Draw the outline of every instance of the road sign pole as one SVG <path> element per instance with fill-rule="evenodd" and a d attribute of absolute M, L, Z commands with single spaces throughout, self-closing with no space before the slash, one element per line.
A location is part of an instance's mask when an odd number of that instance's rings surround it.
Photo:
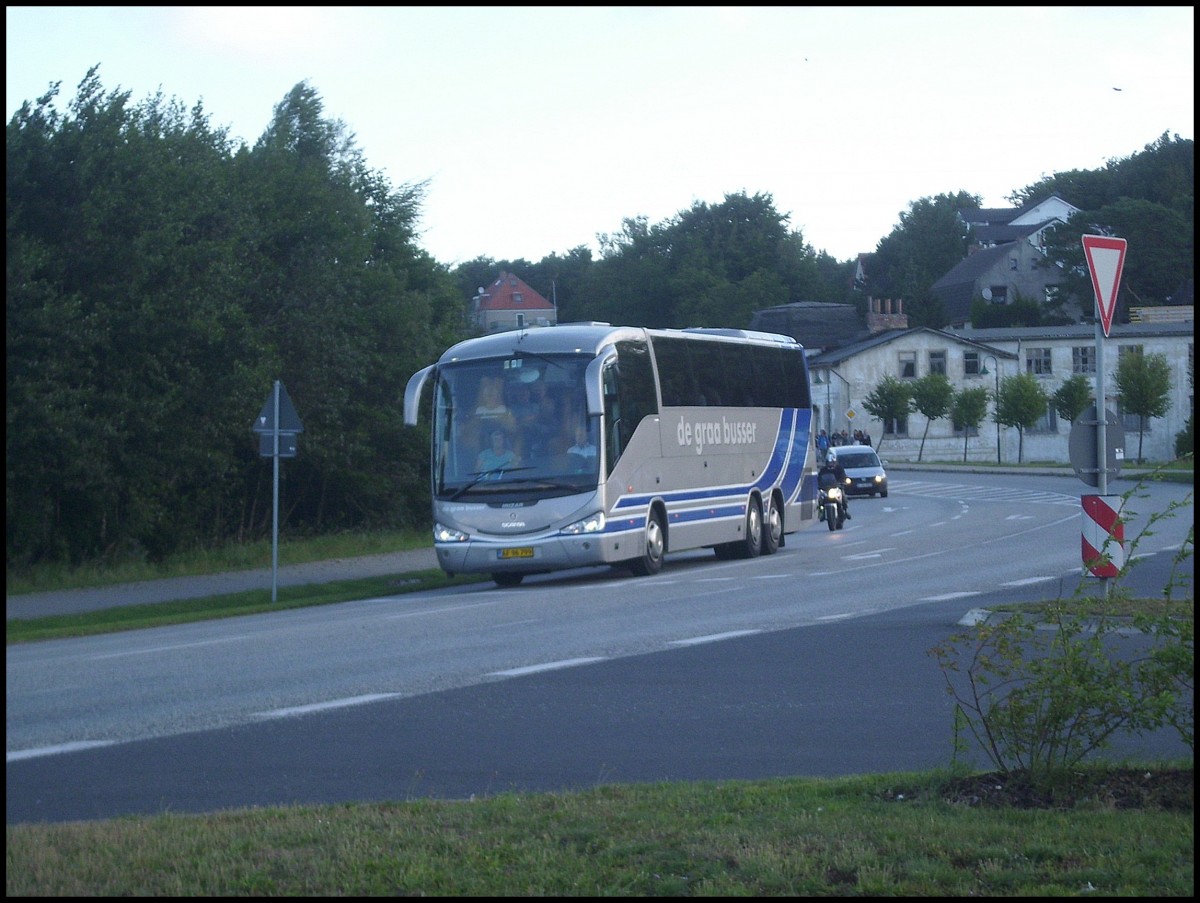
<path fill-rule="evenodd" d="M 1107 418 L 1104 352 L 1103 340 L 1109 333 L 1117 304 L 1119 287 L 1127 245 L 1126 239 L 1109 236 L 1083 235 L 1081 240 L 1094 292 L 1097 311 L 1096 336 L 1096 353 L 1097 467 L 1099 496 L 1107 496 Z M 1108 577 L 1103 577 L 1105 597 L 1109 591 Z"/>
<path fill-rule="evenodd" d="M 280 380 L 275 380 L 273 394 L 273 512 L 272 539 L 272 578 L 271 601 L 275 602 L 277 598 L 279 491 L 279 470 L 280 466 L 279 451 L 280 397 Z"/>
<path fill-rule="evenodd" d="M 1097 444 L 1098 494 L 1102 496 L 1107 495 L 1107 410 L 1105 400 L 1106 387 L 1105 382 L 1104 350 L 1102 326 L 1098 321 L 1096 327 L 1096 347 L 1097 373 L 1096 377 L 1097 411 Z"/>
<path fill-rule="evenodd" d="M 1097 371 L 1096 383 L 1097 401 L 1097 440 L 1098 496 L 1102 499 L 1108 495 L 1107 454 L 1107 410 L 1105 398 L 1104 334 L 1102 325 L 1098 317 L 1096 325 L 1096 349 Z M 1103 598 L 1108 599 L 1110 595 L 1110 580 L 1105 571 L 1100 576 Z"/>
<path fill-rule="evenodd" d="M 259 457 L 271 457 L 273 461 L 272 502 L 272 580 L 271 601 L 275 602 L 277 597 L 280 461 L 281 456 L 295 457 L 297 448 L 295 437 L 304 430 L 298 415 L 281 381 L 275 379 L 272 391 L 264 403 L 251 430 L 259 436 Z"/>

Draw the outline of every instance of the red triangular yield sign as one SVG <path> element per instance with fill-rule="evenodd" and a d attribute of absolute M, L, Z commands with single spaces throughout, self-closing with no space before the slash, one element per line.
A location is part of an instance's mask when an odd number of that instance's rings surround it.
<path fill-rule="evenodd" d="M 1081 235 L 1082 242 L 1101 319 L 1104 335 L 1108 336 L 1111 328 L 1127 244 L 1125 239 L 1094 235 Z"/>

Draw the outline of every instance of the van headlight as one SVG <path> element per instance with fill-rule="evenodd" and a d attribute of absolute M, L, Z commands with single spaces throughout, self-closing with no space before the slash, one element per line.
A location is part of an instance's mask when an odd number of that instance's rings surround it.
<path fill-rule="evenodd" d="M 607 521 L 603 512 L 596 512 L 561 529 L 559 533 L 570 535 L 588 534 L 601 532 L 605 527 Z"/>
<path fill-rule="evenodd" d="M 469 540 L 469 534 L 461 531 L 450 528 L 435 522 L 433 529 L 433 534 L 435 542 L 464 542 Z"/>

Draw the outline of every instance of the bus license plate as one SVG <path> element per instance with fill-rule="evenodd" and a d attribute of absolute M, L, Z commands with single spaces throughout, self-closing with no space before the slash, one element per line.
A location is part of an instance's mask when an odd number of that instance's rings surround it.
<path fill-rule="evenodd" d="M 502 560 L 511 559 L 530 558 L 534 558 L 534 549 L 530 547 L 501 548 L 497 553 L 498 558 Z"/>

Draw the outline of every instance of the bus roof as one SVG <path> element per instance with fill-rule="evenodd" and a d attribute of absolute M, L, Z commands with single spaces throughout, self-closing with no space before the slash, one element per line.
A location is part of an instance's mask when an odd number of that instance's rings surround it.
<path fill-rule="evenodd" d="M 678 329 L 613 326 L 603 323 L 573 323 L 499 332 L 464 340 L 447 349 L 437 363 L 444 364 L 459 360 L 504 357 L 520 350 L 542 354 L 571 353 L 596 354 L 606 346 L 618 341 L 662 337 L 695 338 L 718 341 L 732 339 L 748 340 L 756 343 L 798 346 L 794 338 L 785 335 L 740 329 L 696 327 Z"/>

